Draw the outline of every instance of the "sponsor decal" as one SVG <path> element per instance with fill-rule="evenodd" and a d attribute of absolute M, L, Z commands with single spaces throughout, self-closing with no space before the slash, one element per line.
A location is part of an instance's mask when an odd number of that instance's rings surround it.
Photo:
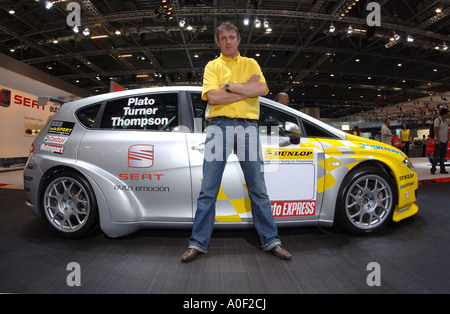
<path fill-rule="evenodd" d="M 272 201 L 271 203 L 272 213 L 274 217 L 292 217 L 311 216 L 315 216 L 316 204 L 315 200 L 310 201 Z"/>
<path fill-rule="evenodd" d="M 118 185 L 114 185 L 114 190 L 128 191 L 143 192 L 170 192 L 170 187 L 160 185 L 156 186 L 138 186 Z"/>
<path fill-rule="evenodd" d="M 44 138 L 44 142 L 46 143 L 61 144 L 65 144 L 68 138 L 66 137 L 56 136 L 48 135 Z"/>
<path fill-rule="evenodd" d="M 265 148 L 264 151 L 264 159 L 265 163 L 301 163 L 305 161 L 310 161 L 314 159 L 314 149 L 294 149 L 272 148 Z"/>
<path fill-rule="evenodd" d="M 407 183 L 406 183 L 400 186 L 400 189 L 403 189 L 407 187 L 415 185 L 414 184 L 414 182 L 409 182 Z"/>
<path fill-rule="evenodd" d="M 64 153 L 65 147 L 53 145 L 43 143 L 43 144 L 40 145 L 40 151 L 54 153 L 58 154 L 62 154 Z"/>
<path fill-rule="evenodd" d="M 48 133 L 55 134 L 64 135 L 68 136 L 72 133 L 75 123 L 71 122 L 61 121 L 53 120 L 49 128 Z"/>
<path fill-rule="evenodd" d="M 128 168 L 149 168 L 153 166 L 154 160 L 154 145 L 140 144 L 142 145 L 133 145 L 129 147 L 128 152 Z"/>
<path fill-rule="evenodd" d="M 358 143 L 358 146 L 363 149 L 374 149 L 388 151 L 398 154 L 404 157 L 406 156 L 402 152 L 398 150 L 393 147 L 391 148 L 386 146 L 370 144 Z"/>
<path fill-rule="evenodd" d="M 139 174 L 136 173 L 132 174 L 119 174 L 119 179 L 125 181 L 131 180 L 136 181 L 144 180 L 153 181 L 158 181 L 165 175 L 161 174 Z"/>
<path fill-rule="evenodd" d="M 401 181 L 414 178 L 415 173 L 410 173 L 412 174 L 404 175 L 399 177 L 399 181 Z"/>

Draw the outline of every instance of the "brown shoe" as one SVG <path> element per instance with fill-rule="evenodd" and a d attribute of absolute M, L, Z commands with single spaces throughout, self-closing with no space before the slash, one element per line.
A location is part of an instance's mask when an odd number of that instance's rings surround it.
<path fill-rule="evenodd" d="M 193 248 L 189 248 L 181 257 L 181 261 L 184 262 L 189 262 L 195 260 L 197 256 L 197 255 L 201 252 Z"/>
<path fill-rule="evenodd" d="M 277 257 L 281 259 L 290 260 L 292 256 L 287 250 L 281 247 L 281 245 L 277 245 L 271 249 L 270 252 Z"/>

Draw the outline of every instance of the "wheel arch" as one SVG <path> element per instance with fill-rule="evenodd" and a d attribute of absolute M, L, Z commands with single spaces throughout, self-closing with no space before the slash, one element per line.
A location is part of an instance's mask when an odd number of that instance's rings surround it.
<path fill-rule="evenodd" d="M 398 203 L 398 186 L 396 181 L 395 178 L 393 170 L 385 163 L 379 160 L 367 160 L 360 163 L 354 167 L 347 173 L 342 182 L 344 182 L 349 176 L 353 175 L 354 172 L 359 171 L 359 169 L 366 167 L 374 167 L 378 168 L 389 176 L 395 186 L 395 188 L 393 192 L 395 197 L 394 202 L 395 207 Z"/>
<path fill-rule="evenodd" d="M 343 195 L 347 193 L 346 189 L 349 185 L 347 184 L 359 176 L 363 172 L 367 173 L 379 171 L 378 175 L 384 175 L 385 179 L 388 179 L 388 184 L 391 185 L 391 190 L 393 198 L 391 211 L 390 215 L 391 219 L 399 200 L 398 191 L 398 186 L 395 177 L 394 171 L 386 164 L 378 160 L 368 160 L 358 164 L 358 165 L 352 168 L 344 177 L 339 188 L 339 191 L 335 200 L 334 216 L 333 221 L 348 231 L 353 232 L 348 229 L 344 227 L 342 218 L 338 219 L 338 214 L 343 211 L 340 207 L 341 201 L 340 203 L 339 197 L 343 197 Z M 382 226 L 380 228 L 370 229 L 366 230 L 364 234 L 368 234 L 380 230 Z M 363 234 L 358 231 L 357 235 L 358 234 Z M 384 225 L 387 223 L 383 223 L 383 227 Z"/>

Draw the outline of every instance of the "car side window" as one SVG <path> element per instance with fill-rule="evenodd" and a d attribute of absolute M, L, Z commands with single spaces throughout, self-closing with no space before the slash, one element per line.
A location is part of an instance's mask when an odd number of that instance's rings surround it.
<path fill-rule="evenodd" d="M 207 101 L 201 99 L 201 94 L 199 93 L 191 93 L 191 100 L 193 108 L 194 118 L 194 131 L 200 133 L 204 132 L 207 126 L 208 126 L 208 122 L 205 117 L 205 114 L 208 103 Z"/>
<path fill-rule="evenodd" d="M 106 104 L 100 126 L 101 129 L 126 130 L 143 130 L 166 131 L 171 131 L 179 125 L 178 108 L 178 93 L 166 93 L 164 94 L 152 94 L 126 97 L 110 101 Z"/>
<path fill-rule="evenodd" d="M 306 135 L 305 133 L 304 137 L 308 137 L 327 138 L 332 138 L 336 137 L 334 135 L 319 127 L 311 122 L 302 119 L 302 123 L 305 130 Z"/>
<path fill-rule="evenodd" d="M 285 131 L 286 122 L 291 122 L 298 125 L 298 122 L 296 117 L 287 113 L 271 107 L 266 106 L 261 103 L 260 107 L 259 128 L 261 133 L 267 132 L 267 135 L 276 135 L 276 128 L 278 128 L 278 136 L 286 136 Z"/>
<path fill-rule="evenodd" d="M 95 104 L 97 105 L 90 106 L 82 109 L 77 112 L 77 117 L 82 125 L 88 128 L 92 128 L 94 126 L 98 112 L 101 106 L 101 104 Z"/>

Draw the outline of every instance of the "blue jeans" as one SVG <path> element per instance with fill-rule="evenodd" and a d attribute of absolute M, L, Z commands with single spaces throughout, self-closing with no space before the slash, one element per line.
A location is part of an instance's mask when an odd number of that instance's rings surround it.
<path fill-rule="evenodd" d="M 205 145 L 203 168 L 203 181 L 197 203 L 197 208 L 194 219 L 192 234 L 189 240 L 189 248 L 194 248 L 205 254 L 210 244 L 215 220 L 215 205 L 227 159 L 234 149 L 238 157 L 248 189 L 252 211 L 253 223 L 258 234 L 263 250 L 268 251 L 281 243 L 271 209 L 271 203 L 267 193 L 264 177 L 262 156 L 257 123 L 253 120 L 220 118 L 212 118 L 208 130 Z"/>

